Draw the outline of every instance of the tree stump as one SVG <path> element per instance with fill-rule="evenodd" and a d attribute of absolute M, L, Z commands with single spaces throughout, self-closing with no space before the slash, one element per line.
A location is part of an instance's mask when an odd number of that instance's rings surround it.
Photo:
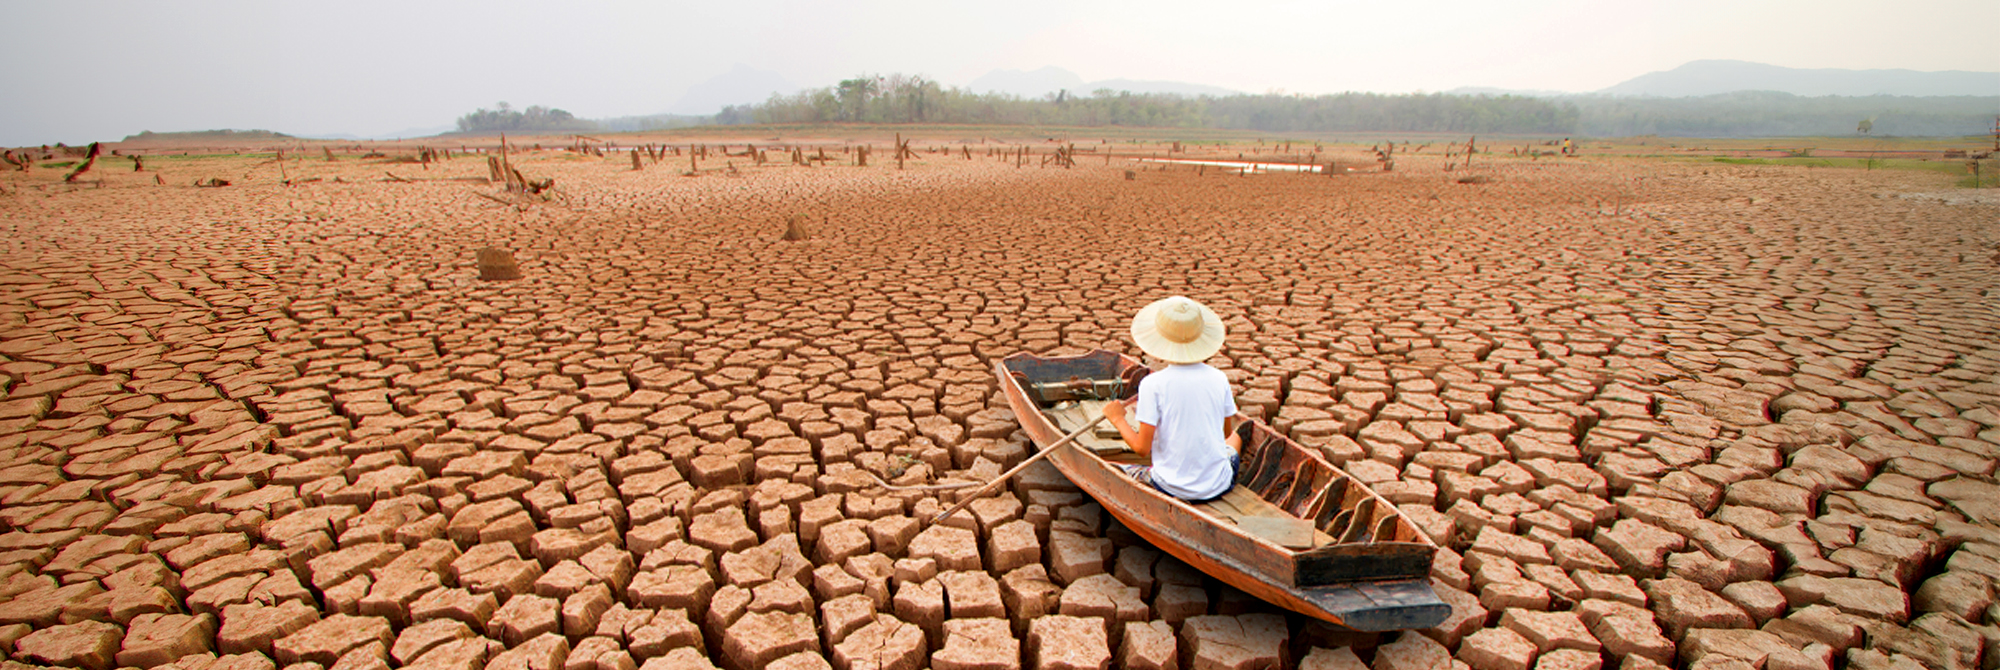
<path fill-rule="evenodd" d="M 521 278 L 519 267 L 512 253 L 508 250 L 497 247 L 485 247 L 477 250 L 477 263 L 482 281 L 507 281 Z"/>

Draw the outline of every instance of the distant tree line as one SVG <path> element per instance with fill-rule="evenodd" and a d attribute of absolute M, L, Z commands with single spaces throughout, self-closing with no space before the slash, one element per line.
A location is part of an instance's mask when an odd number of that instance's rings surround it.
<path fill-rule="evenodd" d="M 1190 96 L 1100 89 L 1081 96 L 1064 91 L 1035 98 L 946 87 L 923 76 L 859 76 L 831 86 L 771 97 L 762 103 L 726 107 L 711 117 L 661 115 L 590 121 L 541 105 L 517 111 L 503 101 L 494 110 L 480 109 L 456 120 L 459 132 L 570 132 L 654 130 L 702 125 L 856 123 L 901 123 L 1202 128 L 1289 132 L 1419 132 L 1604 137 L 1651 135 L 1690 137 L 1836 136 L 1863 133 L 1897 136 L 1959 136 L 1988 134 L 2000 109 L 2000 96 L 1926 97 L 1805 97 L 1776 92 L 1748 91 L 1694 98 L 1638 98 L 1579 96 L 1548 99 L 1512 95 L 1382 94 Z"/>
<path fill-rule="evenodd" d="M 926 78 L 897 75 L 849 78 L 833 86 L 772 97 L 763 103 L 728 107 L 714 118 L 719 124 L 785 124 L 855 122 L 1211 128 L 1306 132 L 1381 131 L 1514 133 L 1566 133 L 1576 126 L 1578 113 L 1575 107 L 1527 97 L 1441 94 L 1391 95 L 1355 93 L 1315 96 L 1267 95 L 1203 96 L 1139 93 L 1101 89 L 1079 97 L 1066 91 L 1035 98 L 946 87 Z"/>
<path fill-rule="evenodd" d="M 1573 105 L 1520 96 L 1429 94 L 1390 95 L 1363 93 L 1312 96 L 1242 95 L 1207 99 L 1205 114 L 1213 127 L 1275 131 L 1373 131 L 1568 134 L 1576 125 L 1579 113 Z"/>
<path fill-rule="evenodd" d="M 1857 133 L 1859 121 L 1868 120 L 1874 134 L 1909 136 L 1958 136 L 1987 134 L 2000 110 L 2000 96 L 1926 97 L 1806 97 L 1777 92 L 1750 91 L 1691 98 L 1566 97 L 1542 98 L 1509 95 L 1385 94 L 1182 96 L 1101 89 L 1079 96 L 1066 91 L 1034 98 L 945 87 L 928 78 L 900 75 L 855 77 L 828 87 L 775 96 L 762 103 L 728 107 L 711 119 L 717 124 L 920 123 L 1207 128 L 1292 132 L 1448 132 L 1616 137 L 1653 134 L 1692 137 L 1832 136 Z"/>
<path fill-rule="evenodd" d="M 1636 98 L 1580 97 L 1571 99 L 1581 113 L 1574 134 L 1598 137 L 1649 135 L 1688 137 L 1760 137 L 1852 135 L 1860 131 L 1861 122 L 1867 122 L 1868 134 L 1900 136 L 1958 136 L 1987 134 L 2000 110 L 2000 96 L 1920 97 L 1884 96 L 1844 97 L 1840 96 L 1806 97 L 1771 91 L 1744 91 L 1709 96 L 1682 98 Z"/>
<path fill-rule="evenodd" d="M 456 124 L 458 132 L 471 133 L 512 132 L 574 131 L 581 132 L 598 130 L 599 124 L 575 117 L 565 110 L 532 105 L 524 110 L 514 110 L 508 102 L 500 102 L 493 111 L 482 108 L 458 118 Z"/>

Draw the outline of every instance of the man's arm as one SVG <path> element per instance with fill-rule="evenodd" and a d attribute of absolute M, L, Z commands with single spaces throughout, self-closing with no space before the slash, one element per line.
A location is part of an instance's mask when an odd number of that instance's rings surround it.
<path fill-rule="evenodd" d="M 1138 455 L 1149 457 L 1156 426 L 1142 422 L 1135 428 L 1126 418 L 1127 402 L 1112 399 L 1103 406 L 1103 412 L 1108 421 L 1117 429 L 1128 448 Z"/>

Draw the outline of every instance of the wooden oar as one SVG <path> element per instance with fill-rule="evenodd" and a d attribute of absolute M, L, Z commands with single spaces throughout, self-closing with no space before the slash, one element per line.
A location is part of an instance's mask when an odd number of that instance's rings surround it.
<path fill-rule="evenodd" d="M 1071 442 L 1106 419 L 1101 413 L 1099 416 L 1042 450 L 1037 454 L 997 477 L 983 487 L 973 492 L 958 504 L 933 518 L 931 524 L 939 523 L 995 489 L 1029 466 L 1040 461 Z"/>
<path fill-rule="evenodd" d="M 987 482 L 959 482 L 943 484 L 923 485 L 893 485 L 875 473 L 864 468 L 860 470 L 870 476 L 881 488 L 891 491 L 923 491 L 952 490 L 985 485 Z"/>

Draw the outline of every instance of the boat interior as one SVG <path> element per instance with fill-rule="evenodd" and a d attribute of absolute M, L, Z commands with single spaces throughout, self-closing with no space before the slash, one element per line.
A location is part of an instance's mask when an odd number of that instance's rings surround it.
<path fill-rule="evenodd" d="M 1237 484 L 1220 498 L 1190 506 L 1214 517 L 1232 522 L 1246 532 L 1292 550 L 1309 550 L 1334 544 L 1410 541 L 1408 526 L 1398 523 L 1399 514 L 1328 463 L 1287 442 L 1260 424 L 1246 423 L 1238 430 L 1247 436 L 1240 460 Z M 1113 464 L 1144 464 L 1147 460 L 1129 450 L 1114 428 L 1105 422 L 1077 437 L 1075 445 Z M 1076 399 L 1052 403 L 1041 409 L 1063 433 L 1073 432 L 1101 414 L 1106 399 Z"/>

